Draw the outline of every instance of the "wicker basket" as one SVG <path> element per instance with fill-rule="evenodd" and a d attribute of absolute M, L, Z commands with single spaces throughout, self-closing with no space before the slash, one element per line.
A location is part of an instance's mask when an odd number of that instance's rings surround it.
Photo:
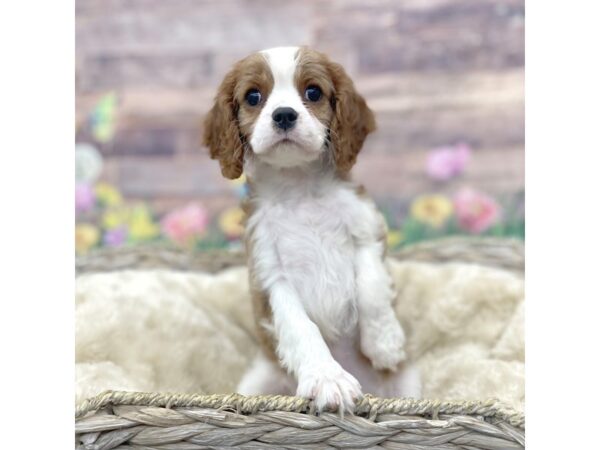
<path fill-rule="evenodd" d="M 84 401 L 76 407 L 76 446 L 80 449 L 168 449 L 177 450 L 238 448 L 245 449 L 273 448 L 304 449 L 371 448 L 409 450 L 437 449 L 442 450 L 521 449 L 525 446 L 523 413 L 505 407 L 494 400 L 454 402 L 432 400 L 382 399 L 367 395 L 356 404 L 354 414 L 343 417 L 333 413 L 315 414 L 309 401 L 297 397 L 273 396 L 210 395 L 120 392 L 109 391 Z M 138 268 L 168 267 L 178 270 L 200 270 L 215 271 L 245 262 L 242 254 L 220 252 L 199 254 L 187 253 L 164 247 L 103 250 L 77 260 L 77 273 Z M 441 262 L 450 261 L 470 262 L 503 268 L 521 274 L 524 268 L 523 244 L 519 241 L 500 239 L 459 239 L 455 238 L 428 242 L 408 247 L 391 255 L 398 259 Z"/>

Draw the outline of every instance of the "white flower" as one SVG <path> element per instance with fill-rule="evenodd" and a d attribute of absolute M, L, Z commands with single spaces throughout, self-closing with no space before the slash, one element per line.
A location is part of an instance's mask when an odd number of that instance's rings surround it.
<path fill-rule="evenodd" d="M 76 181 L 81 183 L 82 182 L 93 184 L 99 177 L 103 167 L 103 162 L 102 157 L 98 150 L 93 145 L 86 143 L 78 143 L 75 147 L 75 171 Z"/>

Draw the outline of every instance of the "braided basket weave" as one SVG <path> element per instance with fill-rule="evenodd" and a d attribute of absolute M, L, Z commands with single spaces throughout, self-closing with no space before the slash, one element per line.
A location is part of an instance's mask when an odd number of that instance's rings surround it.
<path fill-rule="evenodd" d="M 454 402 L 432 400 L 384 399 L 367 395 L 357 402 L 353 415 L 340 416 L 329 411 L 316 416 L 310 402 L 302 398 L 270 395 L 247 397 L 238 394 L 214 395 L 122 392 L 107 391 L 76 406 L 76 447 L 81 450 L 134 449 L 144 450 L 241 449 L 314 449 L 363 448 L 409 450 L 477 450 L 524 449 L 524 413 L 507 408 L 494 400 Z M 201 270 L 215 272 L 230 266 L 244 263 L 243 254 L 219 252 L 195 254 L 164 247 L 106 249 L 77 259 L 77 273 L 140 268 L 171 268 L 177 270 Z M 522 273 L 524 268 L 524 251 L 521 241 L 485 238 L 453 238 L 417 244 L 390 255 L 398 259 L 437 262 L 455 261 L 476 263 Z"/>

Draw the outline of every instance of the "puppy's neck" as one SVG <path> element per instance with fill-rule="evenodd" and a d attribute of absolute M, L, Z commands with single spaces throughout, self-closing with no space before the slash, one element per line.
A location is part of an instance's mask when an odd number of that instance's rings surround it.
<path fill-rule="evenodd" d="M 285 198 L 301 196 L 319 196 L 337 182 L 350 181 L 341 177 L 333 164 L 326 160 L 320 159 L 301 166 L 284 168 L 274 166 L 260 161 L 256 157 L 251 160 L 247 161 L 244 167 L 249 183 L 251 197 Z"/>

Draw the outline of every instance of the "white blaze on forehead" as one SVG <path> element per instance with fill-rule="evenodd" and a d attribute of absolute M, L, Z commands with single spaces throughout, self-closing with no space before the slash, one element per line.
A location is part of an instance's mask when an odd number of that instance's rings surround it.
<path fill-rule="evenodd" d="M 268 63 L 273 76 L 275 86 L 288 86 L 293 85 L 294 75 L 296 69 L 297 57 L 299 47 L 277 47 L 261 51 Z"/>
<path fill-rule="evenodd" d="M 295 109 L 299 112 L 303 109 L 302 104 L 302 100 L 296 88 L 294 81 L 294 77 L 297 65 L 298 47 L 278 47 L 261 51 L 264 56 L 271 71 L 274 82 L 274 86 L 266 105 L 266 111 L 272 111 L 278 107 L 291 107 Z"/>

